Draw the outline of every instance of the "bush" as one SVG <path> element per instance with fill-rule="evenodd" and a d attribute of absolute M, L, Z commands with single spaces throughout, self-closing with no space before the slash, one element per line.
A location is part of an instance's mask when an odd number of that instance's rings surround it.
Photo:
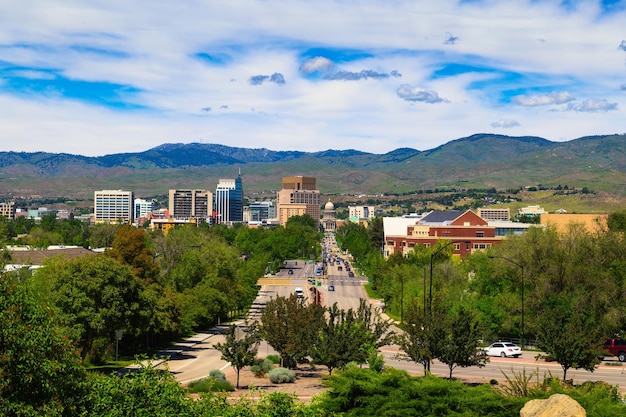
<path fill-rule="evenodd" d="M 189 383 L 188 388 L 189 392 L 197 393 L 202 392 L 230 392 L 234 391 L 233 385 L 229 382 L 225 380 L 220 380 L 209 377 Z"/>
<path fill-rule="evenodd" d="M 271 382 L 276 384 L 285 383 L 293 383 L 296 378 L 295 372 L 286 368 L 279 368 L 281 367 L 272 369 L 269 373 L 269 378 Z"/>
<path fill-rule="evenodd" d="M 226 381 L 226 379 L 225 375 L 221 370 L 217 369 L 213 370 L 211 370 L 208 377 L 218 381 Z"/>
<path fill-rule="evenodd" d="M 256 377 L 261 377 L 265 376 L 268 372 L 270 372 L 274 365 L 273 361 L 269 359 L 265 359 L 261 361 L 260 360 L 255 362 L 255 364 L 250 367 L 251 372 L 253 372 Z"/>
<path fill-rule="evenodd" d="M 280 356 L 278 355 L 268 355 L 266 358 L 266 360 L 270 360 L 273 364 L 279 364 L 280 362 Z"/>

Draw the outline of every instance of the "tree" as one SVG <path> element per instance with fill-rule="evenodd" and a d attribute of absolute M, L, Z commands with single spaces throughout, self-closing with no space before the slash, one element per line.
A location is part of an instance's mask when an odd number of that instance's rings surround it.
<path fill-rule="evenodd" d="M 154 262 L 154 252 L 148 246 L 148 234 L 144 229 L 139 229 L 125 225 L 118 228 L 116 232 L 115 238 L 112 243 L 112 249 L 105 251 L 106 255 L 117 260 L 121 263 L 129 266 L 132 270 L 133 274 L 148 283 L 154 280 L 158 274 L 159 268 Z"/>
<path fill-rule="evenodd" d="M 602 355 L 602 336 L 599 325 L 586 310 L 586 302 L 583 298 L 578 300 L 563 296 L 555 296 L 546 301 L 544 310 L 539 319 L 543 324 L 538 331 L 538 339 L 539 347 L 550 357 L 554 358 L 561 366 L 563 370 L 563 380 L 567 380 L 567 372 L 570 368 L 583 369 L 593 372 L 599 363 L 598 356 Z"/>
<path fill-rule="evenodd" d="M 306 305 L 293 294 L 289 298 L 279 297 L 268 302 L 261 316 L 261 337 L 281 355 L 281 365 L 292 367 L 300 359 L 308 355 L 311 347 L 315 341 L 319 330 L 323 324 L 324 309 L 320 305 L 314 304 Z"/>
<path fill-rule="evenodd" d="M 610 231 L 619 232 L 626 232 L 626 210 L 619 210 L 608 215 L 607 224 Z"/>
<path fill-rule="evenodd" d="M 433 352 L 433 332 L 431 332 L 432 317 L 425 309 L 420 309 L 415 299 L 407 312 L 404 322 L 399 324 L 403 332 L 397 337 L 397 342 L 401 349 L 410 360 L 423 365 L 425 376 L 430 369 L 430 365 L 434 357 Z"/>
<path fill-rule="evenodd" d="M 140 315 L 144 306 L 142 282 L 132 274 L 130 268 L 109 257 L 98 255 L 94 255 L 63 262 L 56 270 L 59 274 L 53 278 L 51 295 L 55 304 L 61 311 L 65 320 L 77 333 L 81 346 L 81 357 L 84 361 L 91 350 L 95 340 L 101 337 L 108 341 L 112 340 L 116 330 L 121 329 L 127 332 L 134 333 L 144 329 L 146 324 Z"/>
<path fill-rule="evenodd" d="M 258 351 L 259 337 L 258 323 L 255 322 L 251 323 L 245 322 L 244 326 L 239 326 L 234 324 L 230 325 L 225 335 L 225 343 L 218 343 L 213 347 L 222 353 L 221 359 L 228 361 L 235 368 L 237 376 L 236 381 L 236 387 L 239 388 L 240 372 L 245 366 L 253 365 Z"/>
<path fill-rule="evenodd" d="M 361 300 L 359 307 L 356 311 L 352 309 L 346 310 L 339 309 L 336 303 L 326 309 L 326 318 L 314 342 L 311 356 L 315 363 L 326 365 L 330 375 L 335 368 L 342 368 L 351 362 L 362 364 L 367 362 L 378 347 L 386 344 L 392 339 L 393 333 L 389 331 L 390 322 L 382 319 L 373 312 L 365 300 Z"/>
<path fill-rule="evenodd" d="M 448 366 L 450 371 L 449 376 L 451 380 L 453 371 L 457 366 L 464 367 L 475 366 L 484 367 L 488 359 L 484 352 L 478 349 L 480 335 L 478 326 L 473 314 L 470 310 L 460 305 L 458 310 L 453 312 L 447 316 L 447 320 L 444 320 L 444 324 L 442 337 L 438 337 L 435 343 L 434 356 L 440 361 Z"/>
<path fill-rule="evenodd" d="M 82 402 L 88 388 L 85 371 L 74 352 L 71 339 L 67 337 L 68 331 L 59 325 L 53 312 L 37 304 L 31 293 L 21 286 L 12 282 L 6 274 L 0 274 L 0 408 L 6 416 L 64 416 L 79 415 Z"/>

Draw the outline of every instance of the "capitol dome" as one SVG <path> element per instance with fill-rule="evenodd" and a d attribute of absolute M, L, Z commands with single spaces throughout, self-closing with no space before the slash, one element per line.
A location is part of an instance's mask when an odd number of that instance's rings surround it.
<path fill-rule="evenodd" d="M 334 210 L 334 205 L 330 200 L 326 203 L 325 208 L 325 210 Z"/>

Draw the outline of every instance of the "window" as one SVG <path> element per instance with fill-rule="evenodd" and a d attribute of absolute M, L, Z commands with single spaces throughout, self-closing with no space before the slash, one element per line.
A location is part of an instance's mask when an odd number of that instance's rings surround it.
<path fill-rule="evenodd" d="M 481 238 L 485 237 L 484 236 L 484 232 L 482 231 L 478 231 L 480 232 L 476 232 L 476 237 Z"/>

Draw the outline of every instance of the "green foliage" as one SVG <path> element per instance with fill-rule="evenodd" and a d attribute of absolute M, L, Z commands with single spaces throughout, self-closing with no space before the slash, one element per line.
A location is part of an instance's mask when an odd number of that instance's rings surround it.
<path fill-rule="evenodd" d="M 453 311 L 445 317 L 441 322 L 440 333 L 436 338 L 435 343 L 435 357 L 440 361 L 448 366 L 450 372 L 448 377 L 452 378 L 453 371 L 457 366 L 464 367 L 475 366 L 484 367 L 488 359 L 484 352 L 478 349 L 479 345 L 480 331 L 477 323 L 471 311 L 462 306 L 457 310 Z M 437 316 L 441 317 L 444 315 L 438 312 Z M 437 318 L 431 322 L 439 321 Z"/>
<path fill-rule="evenodd" d="M 189 392 L 196 393 L 221 392 L 232 392 L 236 389 L 233 385 L 224 378 L 218 378 L 210 376 L 210 377 L 194 381 L 188 384 L 187 388 Z"/>
<path fill-rule="evenodd" d="M 98 417 L 137 416 L 160 416 L 164 417 L 175 416 L 191 417 L 199 415 L 198 405 L 194 399 L 190 398 L 184 388 L 176 381 L 171 373 L 157 370 L 147 365 L 136 372 L 129 372 L 120 377 L 115 375 L 107 376 L 99 374 L 91 374 L 90 379 L 91 390 L 85 401 L 89 406 L 85 415 Z"/>
<path fill-rule="evenodd" d="M 295 372 L 289 369 L 281 367 L 272 369 L 269 373 L 269 378 L 271 382 L 276 384 L 287 383 L 291 383 L 295 382 L 296 378 Z"/>
<path fill-rule="evenodd" d="M 259 338 L 259 332 L 256 321 L 251 324 L 247 322 L 243 326 L 231 325 L 225 335 L 225 342 L 215 344 L 214 348 L 221 352 L 221 359 L 228 361 L 235 369 L 237 374 L 236 387 L 239 388 L 240 371 L 243 367 L 253 365 L 258 350 Z"/>
<path fill-rule="evenodd" d="M 310 350 L 317 338 L 317 334 L 324 321 L 324 310 L 319 304 L 305 304 L 293 294 L 290 298 L 278 297 L 268 302 L 261 316 L 261 337 L 281 355 L 282 365 L 289 364 L 294 364 L 300 359 L 308 355 Z"/>
<path fill-rule="evenodd" d="M 372 354 L 372 350 L 376 351 L 377 347 L 387 344 L 393 336 L 393 332 L 389 332 L 390 322 L 384 320 L 372 312 L 371 307 L 362 299 L 358 310 L 345 310 L 339 309 L 336 303 L 326 309 L 326 318 L 312 347 L 310 354 L 315 363 L 326 365 L 330 375 L 335 368 L 342 368 L 352 362 L 360 364 L 366 363 Z M 377 362 L 375 357 L 373 362 Z"/>
<path fill-rule="evenodd" d="M 608 214 L 607 225 L 610 231 L 615 232 L 626 232 L 626 210 L 620 210 Z"/>
<path fill-rule="evenodd" d="M 85 372 L 73 350 L 71 341 L 67 336 L 67 330 L 59 326 L 53 312 L 37 304 L 35 299 L 26 289 L 11 282 L 6 275 L 0 273 L 0 409 L 5 416 L 76 416 L 83 405 L 83 400 L 88 388 Z"/>
<path fill-rule="evenodd" d="M 224 372 L 218 369 L 213 369 L 215 370 L 211 370 L 209 374 L 209 377 L 220 381 L 225 381 L 226 379 Z"/>
<path fill-rule="evenodd" d="M 51 280 L 51 295 L 53 303 L 62 313 L 62 320 L 74 329 L 80 340 L 81 348 L 81 356 L 85 361 L 96 339 L 103 337 L 113 342 L 115 331 L 119 329 L 131 334 L 141 330 L 145 325 L 140 314 L 144 306 L 143 289 L 141 281 L 133 275 L 128 267 L 106 256 L 95 255 L 61 262 L 55 268 L 56 276 L 46 278 Z M 45 279 L 46 273 L 40 276 Z"/>
<path fill-rule="evenodd" d="M 325 383 L 331 388 L 312 407 L 332 413 L 341 413 L 346 416 L 451 416 L 459 415 L 476 416 L 508 417 L 518 414 L 525 400 L 502 396 L 487 385 L 469 387 L 459 382 L 433 377 L 425 377 L 417 378 L 409 376 L 406 372 L 388 368 L 380 373 L 356 367 L 351 367 L 329 376 Z"/>
<path fill-rule="evenodd" d="M 253 372 L 256 377 L 262 377 L 269 373 L 274 366 L 274 362 L 270 359 L 266 359 L 260 360 L 256 360 L 254 365 L 250 366 L 250 371 Z"/>

